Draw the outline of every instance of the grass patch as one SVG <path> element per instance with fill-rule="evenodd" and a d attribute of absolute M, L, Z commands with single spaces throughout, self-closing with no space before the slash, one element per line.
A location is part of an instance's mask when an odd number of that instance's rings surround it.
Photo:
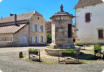
<path fill-rule="evenodd" d="M 54 65 L 58 63 L 57 62 L 45 61 L 43 61 L 42 64 Z"/>
<path fill-rule="evenodd" d="M 76 54 L 76 51 L 73 49 L 69 49 L 67 50 L 63 50 L 62 52 L 62 56 L 72 56 Z"/>

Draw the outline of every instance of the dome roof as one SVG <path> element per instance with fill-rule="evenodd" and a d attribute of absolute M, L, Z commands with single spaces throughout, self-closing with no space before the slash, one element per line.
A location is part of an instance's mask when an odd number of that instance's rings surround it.
<path fill-rule="evenodd" d="M 60 16 L 69 16 L 73 18 L 73 15 L 68 13 L 69 12 L 64 12 L 63 9 L 63 5 L 61 5 L 60 10 L 60 12 L 58 12 L 51 17 L 52 20 L 53 17 Z"/>

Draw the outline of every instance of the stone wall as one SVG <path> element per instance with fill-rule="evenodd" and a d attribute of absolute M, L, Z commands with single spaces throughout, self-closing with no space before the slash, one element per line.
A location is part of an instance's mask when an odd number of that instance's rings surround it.
<path fill-rule="evenodd" d="M 0 45 L 1 46 L 12 46 L 13 41 L 12 37 L 13 39 L 13 34 L 0 34 L 0 40 L 1 38 Z M 11 39 L 3 40 L 1 39 L 4 38 L 9 38 Z"/>
<path fill-rule="evenodd" d="M 16 46 L 27 46 L 29 44 L 28 41 L 29 37 L 28 26 L 30 25 L 27 25 L 21 29 L 13 35 L 13 45 Z"/>

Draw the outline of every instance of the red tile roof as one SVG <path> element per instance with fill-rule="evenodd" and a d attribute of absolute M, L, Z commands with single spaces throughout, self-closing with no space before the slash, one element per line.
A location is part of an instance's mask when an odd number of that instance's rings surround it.
<path fill-rule="evenodd" d="M 29 20 L 27 19 L 31 18 L 32 15 L 37 15 L 42 16 L 42 15 L 35 11 L 31 12 L 18 15 L 17 16 L 17 21 L 25 20 Z M 14 20 L 14 16 L 8 16 L 10 17 L 0 18 L 0 23 L 4 23 L 13 22 Z"/>
<path fill-rule="evenodd" d="M 18 31 L 25 26 L 27 25 L 25 24 L 23 24 L 19 26 L 12 25 L 14 26 L 12 26 L 0 27 L 0 34 L 10 33 L 14 33 Z"/>

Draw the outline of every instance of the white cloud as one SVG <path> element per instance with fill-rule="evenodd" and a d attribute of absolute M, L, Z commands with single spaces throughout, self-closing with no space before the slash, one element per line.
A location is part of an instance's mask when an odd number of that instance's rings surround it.
<path fill-rule="evenodd" d="M 1 0 L 0 0 L 1 3 L 3 1 Z"/>

